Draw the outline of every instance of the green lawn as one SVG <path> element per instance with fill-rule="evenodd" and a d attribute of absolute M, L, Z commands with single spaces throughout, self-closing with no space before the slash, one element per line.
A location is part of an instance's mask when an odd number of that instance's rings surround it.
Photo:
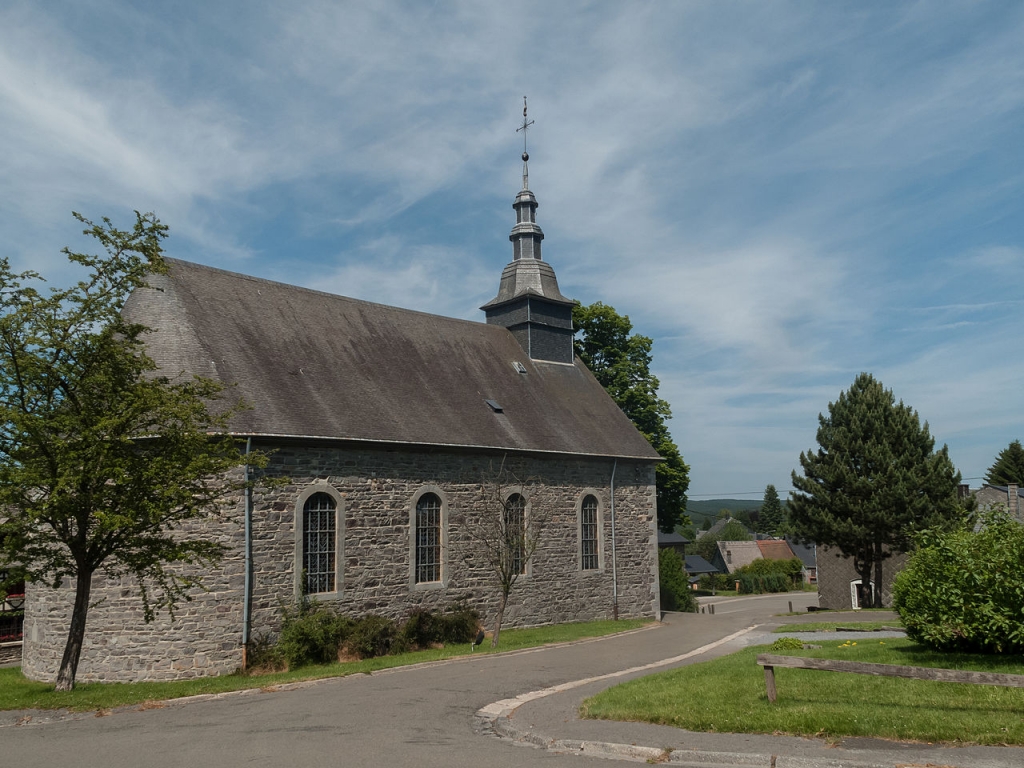
<path fill-rule="evenodd" d="M 696 731 L 788 734 L 825 737 L 868 736 L 906 740 L 993 744 L 1024 744 L 1024 690 L 783 668 L 775 668 L 778 697 L 776 705 L 767 701 L 762 668 L 756 665 L 756 655 L 767 651 L 767 646 L 749 648 L 726 657 L 657 674 L 617 686 L 583 702 L 581 712 L 584 717 L 659 723 Z M 1024 674 L 1023 658 L 933 653 L 905 639 L 878 640 L 867 636 L 864 640 L 822 643 L 823 648 L 789 652 L 785 654 L 881 663 Z"/>
<path fill-rule="evenodd" d="M 76 711 L 106 710 L 118 707 L 196 695 L 256 688 L 266 688 L 294 682 L 372 672 L 377 670 L 470 655 L 512 651 L 549 644 L 602 636 L 635 629 L 650 624 L 645 620 L 622 620 L 557 625 L 525 629 L 502 629 L 498 649 L 491 649 L 489 639 L 474 652 L 467 644 L 352 662 L 303 667 L 293 671 L 256 676 L 230 675 L 185 681 L 124 684 L 120 683 L 97 683 L 79 684 L 72 693 L 56 693 L 51 685 L 27 680 L 18 668 L 0 668 L 0 710 L 41 709 L 68 709 Z"/>

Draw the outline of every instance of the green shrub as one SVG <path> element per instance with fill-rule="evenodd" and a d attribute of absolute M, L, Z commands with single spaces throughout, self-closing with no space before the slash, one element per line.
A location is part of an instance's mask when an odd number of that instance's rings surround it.
<path fill-rule="evenodd" d="M 478 611 L 458 602 L 443 614 L 437 614 L 425 609 L 415 609 L 401 628 L 400 634 L 406 648 L 428 648 L 437 643 L 448 644 L 465 644 L 474 640 L 480 625 L 480 616 Z"/>
<path fill-rule="evenodd" d="M 755 594 L 774 592 L 784 592 L 799 584 L 802 577 L 802 563 L 797 557 L 785 560 L 772 560 L 764 558 L 759 558 L 736 570 L 733 576 L 735 580 L 740 582 L 740 593 Z"/>
<path fill-rule="evenodd" d="M 337 661 L 339 649 L 354 624 L 350 618 L 340 616 L 327 606 L 304 597 L 295 609 L 285 609 L 280 640 L 278 646 L 290 668 L 296 668 L 305 664 L 316 663 L 325 663 Z"/>
<path fill-rule="evenodd" d="M 1013 653 L 1024 653 L 1024 527 L 1002 510 L 982 516 L 979 532 L 967 528 L 951 531 L 930 531 L 923 534 L 905 569 L 897 576 L 893 588 L 893 606 L 901 617 L 909 638 L 938 650 Z"/>
<path fill-rule="evenodd" d="M 287 660 L 280 647 L 269 633 L 257 633 L 251 637 L 246 649 L 246 658 L 247 664 L 246 673 L 253 674 L 282 671 L 287 667 Z"/>
<path fill-rule="evenodd" d="M 792 637 L 782 637 L 777 639 L 770 645 L 769 649 L 774 652 L 777 652 L 793 650 L 802 650 L 804 646 L 803 641 Z"/>
<path fill-rule="evenodd" d="M 734 589 L 735 583 L 735 579 L 728 574 L 715 573 L 713 574 L 704 574 L 700 576 L 698 583 L 700 589 L 708 591 L 717 590 L 730 590 Z"/>
<path fill-rule="evenodd" d="M 404 652 L 410 646 L 403 636 L 396 621 L 383 617 L 374 615 L 367 615 L 357 621 L 351 629 L 346 644 L 347 649 L 361 658 L 370 658 Z"/>
<path fill-rule="evenodd" d="M 696 600 L 689 586 L 682 559 L 674 549 L 662 547 L 659 551 L 659 575 L 661 606 L 663 610 L 689 612 L 695 612 L 697 608 Z"/>
<path fill-rule="evenodd" d="M 401 635 L 408 646 L 419 648 L 427 648 L 437 642 L 441 642 L 440 637 L 442 629 L 442 624 L 440 617 L 425 609 L 415 609 L 406 621 L 401 630 Z"/>
<path fill-rule="evenodd" d="M 786 575 L 777 573 L 764 575 L 745 573 L 738 571 L 734 575 L 735 581 L 739 582 L 739 593 L 744 594 L 756 594 L 788 592 L 793 581 Z"/>
<path fill-rule="evenodd" d="M 473 642 L 481 624 L 480 614 L 474 609 L 462 603 L 456 603 L 449 611 L 438 617 L 439 631 L 438 641 L 445 643 L 462 644 Z"/>

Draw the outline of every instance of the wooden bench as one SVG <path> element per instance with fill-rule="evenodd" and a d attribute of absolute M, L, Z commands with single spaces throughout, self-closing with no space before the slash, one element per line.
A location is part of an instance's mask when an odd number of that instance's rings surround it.
<path fill-rule="evenodd" d="M 756 663 L 764 668 L 766 689 L 769 701 L 774 703 L 777 697 L 774 668 L 779 667 L 840 672 L 936 681 L 1024 688 L 1024 675 L 1006 674 L 870 663 L 765 654 L 759 654 Z"/>

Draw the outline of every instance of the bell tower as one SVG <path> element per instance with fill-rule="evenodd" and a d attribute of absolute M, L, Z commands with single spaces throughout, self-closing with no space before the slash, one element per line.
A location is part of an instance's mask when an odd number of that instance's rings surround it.
<path fill-rule="evenodd" d="M 508 237 L 513 245 L 513 256 L 502 272 L 497 296 L 482 307 L 487 323 L 504 326 L 512 332 L 531 359 L 570 364 L 574 362 L 573 343 L 572 310 L 574 302 L 561 294 L 553 268 L 541 258 L 541 245 L 544 235 L 536 221 L 537 199 L 529 189 L 528 172 L 529 155 L 526 150 L 526 131 L 535 122 L 527 118 L 526 96 L 524 98 L 523 122 L 516 132 L 523 131 L 524 139 L 522 188 L 518 193 L 512 206 L 516 212 L 516 223 Z"/>

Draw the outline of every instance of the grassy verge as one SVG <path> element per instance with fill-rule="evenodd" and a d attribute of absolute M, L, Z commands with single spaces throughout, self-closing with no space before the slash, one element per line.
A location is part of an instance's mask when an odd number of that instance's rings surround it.
<path fill-rule="evenodd" d="M 75 711 L 93 711 L 197 695 L 256 688 L 263 689 L 294 682 L 344 676 L 475 654 L 505 652 L 549 644 L 602 636 L 630 630 L 651 623 L 645 620 L 619 620 L 557 625 L 525 629 L 502 629 L 499 648 L 491 649 L 488 640 L 474 652 L 468 644 L 351 662 L 303 667 L 292 671 L 254 676 L 237 674 L 175 682 L 111 683 L 91 683 L 78 685 L 73 692 L 57 693 L 50 684 L 29 681 L 21 673 L 20 668 L 0 668 L 0 710 L 41 709 L 67 709 Z"/>
<path fill-rule="evenodd" d="M 756 655 L 768 649 L 761 645 L 722 658 L 639 679 L 608 690 L 584 702 L 581 710 L 584 717 L 660 723 L 695 731 L 790 734 L 833 738 L 859 736 L 908 740 L 992 744 L 1024 744 L 1024 690 L 792 669 L 775 668 L 779 700 L 774 705 L 767 702 L 762 669 L 756 665 Z M 890 664 L 938 667 L 1019 674 L 1024 673 L 1024 662 L 1021 658 L 934 653 L 903 639 L 857 641 L 825 643 L 822 648 L 786 654 Z"/>
<path fill-rule="evenodd" d="M 902 623 L 897 619 L 887 621 L 879 621 L 863 622 L 859 621 L 837 622 L 816 622 L 785 624 L 774 630 L 775 633 L 787 634 L 791 633 L 833 631 L 840 627 L 847 627 L 854 628 L 859 631 L 868 631 L 889 628 L 900 628 Z"/>

